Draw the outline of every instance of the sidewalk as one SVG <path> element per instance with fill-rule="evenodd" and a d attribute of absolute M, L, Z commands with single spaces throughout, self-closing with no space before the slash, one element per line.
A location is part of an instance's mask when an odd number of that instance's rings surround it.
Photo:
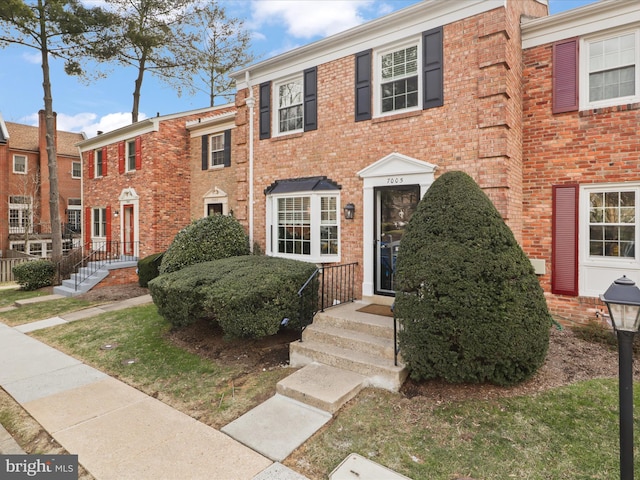
<path fill-rule="evenodd" d="M 305 478 L 234 440 L 228 436 L 101 372 L 28 336 L 25 332 L 150 302 L 149 295 L 92 308 L 14 328 L 0 324 L 0 386 L 8 393 L 69 452 L 78 455 L 79 462 L 98 480 L 173 480 L 181 478 L 235 480 L 301 480 Z M 3 435 L 0 447 L 6 446 Z"/>

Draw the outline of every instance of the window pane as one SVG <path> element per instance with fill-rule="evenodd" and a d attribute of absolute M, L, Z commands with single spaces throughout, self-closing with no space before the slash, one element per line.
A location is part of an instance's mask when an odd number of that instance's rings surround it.
<path fill-rule="evenodd" d="M 632 191 L 624 191 L 620 192 L 598 192 L 590 193 L 589 232 L 589 252 L 591 256 L 620 257 L 635 258 L 636 216 L 635 210 L 636 192 Z"/>
<path fill-rule="evenodd" d="M 310 255 L 311 234 L 310 223 L 310 197 L 288 197 L 286 198 L 279 198 L 277 202 L 278 208 L 277 214 L 278 222 L 278 233 L 277 244 L 279 253 L 283 253 L 305 255 Z"/>

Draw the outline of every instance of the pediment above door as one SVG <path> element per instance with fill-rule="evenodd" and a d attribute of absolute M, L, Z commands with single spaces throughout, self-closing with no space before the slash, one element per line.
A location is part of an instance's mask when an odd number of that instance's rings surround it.
<path fill-rule="evenodd" d="M 368 178 L 383 177 L 413 175 L 428 175 L 433 176 L 437 166 L 433 164 L 423 161 L 395 152 L 386 156 L 358 172 L 359 176 L 364 179 Z"/>

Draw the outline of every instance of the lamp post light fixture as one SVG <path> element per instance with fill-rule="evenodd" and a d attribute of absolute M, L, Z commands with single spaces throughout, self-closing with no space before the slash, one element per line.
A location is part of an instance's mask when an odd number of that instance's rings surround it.
<path fill-rule="evenodd" d="M 619 364 L 619 412 L 620 434 L 620 480 L 632 480 L 634 476 L 633 418 L 633 345 L 634 335 L 638 331 L 640 320 L 640 290 L 632 280 L 624 276 L 616 280 L 612 284 L 600 298 L 607 306 L 618 340 Z"/>
<path fill-rule="evenodd" d="M 344 218 L 350 220 L 354 218 L 355 210 L 355 205 L 352 203 L 348 203 L 344 208 Z"/>

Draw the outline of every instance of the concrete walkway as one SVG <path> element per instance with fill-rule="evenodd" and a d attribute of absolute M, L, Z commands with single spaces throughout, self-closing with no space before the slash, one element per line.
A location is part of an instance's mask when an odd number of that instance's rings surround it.
<path fill-rule="evenodd" d="M 0 386 L 8 393 L 68 451 L 78 455 L 79 462 L 98 480 L 155 480 L 194 479 L 299 480 L 305 478 L 234 440 L 228 436 L 97 370 L 28 336 L 25 332 L 150 302 L 150 295 L 92 308 L 14 328 L 0 324 Z M 20 453 L 15 444 L 1 429 L 0 434 L 0 454 Z"/>
<path fill-rule="evenodd" d="M 12 328 L 0 323 L 0 386 L 10 395 L 71 454 L 77 454 L 79 463 L 98 480 L 182 480 L 310 480 L 279 463 L 329 421 L 337 409 L 346 401 L 345 392 L 354 392 L 353 385 L 362 382 L 350 373 L 320 364 L 309 365 L 279 383 L 276 395 L 218 431 L 159 401 L 27 335 L 31 331 L 92 317 L 104 313 L 153 302 L 149 295 L 98 306 Z M 352 453 L 330 476 L 330 480 L 357 478 L 361 480 L 409 480 L 405 477 Z M 20 454 L 22 450 L 0 424 L 0 454 Z M 58 296 L 53 295 L 29 299 L 27 303 L 47 301 Z M 291 394 L 301 388 L 304 393 L 305 404 Z"/>

